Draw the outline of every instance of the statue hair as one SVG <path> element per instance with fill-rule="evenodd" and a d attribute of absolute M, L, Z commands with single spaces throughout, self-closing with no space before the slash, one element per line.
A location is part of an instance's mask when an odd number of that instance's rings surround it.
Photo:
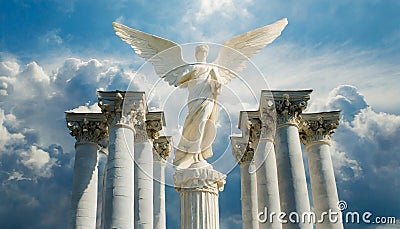
<path fill-rule="evenodd" d="M 208 53 L 209 51 L 209 46 L 205 44 L 201 44 L 196 47 L 196 52 L 200 51 L 200 50 L 204 51 Z"/>

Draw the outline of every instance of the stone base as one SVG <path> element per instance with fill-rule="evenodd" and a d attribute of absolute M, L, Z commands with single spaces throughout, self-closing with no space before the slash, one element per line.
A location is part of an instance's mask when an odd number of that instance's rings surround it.
<path fill-rule="evenodd" d="M 189 168 L 181 170 L 177 170 L 173 177 L 174 179 L 175 188 L 180 194 L 181 221 L 180 229 L 219 229 L 219 217 L 218 196 L 218 192 L 222 191 L 225 183 L 226 175 L 214 170 L 212 166 L 204 160 L 192 164 Z"/>

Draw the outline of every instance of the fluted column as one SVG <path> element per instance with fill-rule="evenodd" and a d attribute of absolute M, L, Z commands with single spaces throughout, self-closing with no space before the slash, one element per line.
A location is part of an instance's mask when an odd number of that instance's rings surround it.
<path fill-rule="evenodd" d="M 136 228 L 145 229 L 153 229 L 153 217 L 154 215 L 153 208 L 153 147 L 152 142 L 159 137 L 159 131 L 161 130 L 164 123 L 163 112 L 148 112 L 146 115 L 145 125 L 141 126 L 136 126 L 135 145 L 135 222 Z"/>
<path fill-rule="evenodd" d="M 253 162 L 252 164 L 254 153 L 254 147 L 251 140 L 244 139 L 241 137 L 231 137 L 233 154 L 236 159 L 240 165 L 241 179 L 241 194 L 242 216 L 242 225 L 244 229 L 258 229 L 259 227 L 258 217 L 257 182 L 257 178 Z"/>
<path fill-rule="evenodd" d="M 109 144 L 109 153 L 106 168 L 106 187 L 104 209 L 104 228 L 115 228 L 134 229 L 134 146 L 135 126 L 145 125 L 142 121 L 145 114 L 144 92 L 132 92 L 114 91 L 112 92 L 98 92 L 99 104 L 102 110 L 106 115 L 110 123 Z"/>
<path fill-rule="evenodd" d="M 66 113 L 66 117 L 67 125 L 70 130 L 70 134 L 76 138 L 75 151 L 76 151 L 75 158 L 73 181 L 71 203 L 71 211 L 69 228 L 96 228 L 97 197 L 98 179 L 98 170 L 97 166 L 98 160 L 98 151 L 100 142 L 107 137 L 108 129 L 106 119 L 103 114 L 87 113 Z"/>
<path fill-rule="evenodd" d="M 96 227 L 97 229 L 101 229 L 102 227 L 102 219 L 103 199 L 104 190 L 105 176 L 106 163 L 107 163 L 108 150 L 107 148 L 103 148 L 99 150 L 98 167 L 98 183 L 97 204 L 97 208 Z M 104 147 L 108 147 L 108 145 Z"/>
<path fill-rule="evenodd" d="M 213 169 L 211 165 L 204 160 L 194 163 L 187 169 L 177 170 L 173 176 L 175 188 L 180 194 L 180 229 L 219 229 L 219 211 L 218 196 L 220 191 L 222 191 L 225 183 L 226 175 L 223 174 Z"/>
<path fill-rule="evenodd" d="M 277 169 L 274 145 L 274 141 L 276 129 L 276 112 L 273 105 L 273 100 L 266 100 L 261 98 L 260 112 L 261 128 L 260 137 L 255 155 L 255 159 L 257 167 L 257 184 L 258 206 L 259 213 L 258 217 L 260 221 L 259 226 L 260 229 L 282 229 L 282 224 L 278 221 L 278 215 L 272 214 L 281 212 L 279 191 Z"/>
<path fill-rule="evenodd" d="M 341 222 L 341 213 L 337 207 L 338 200 L 338 196 L 336 184 L 330 151 L 330 140 L 332 132 L 339 126 L 339 111 L 335 111 L 331 112 L 326 112 L 302 114 L 302 119 L 300 131 L 300 136 L 308 154 L 308 162 L 310 174 L 310 180 L 312 191 L 312 195 L 314 207 L 314 211 L 317 217 L 318 221 L 315 226 L 319 229 L 339 229 L 343 228 L 343 224 Z M 332 211 L 332 216 L 326 215 Z"/>
<path fill-rule="evenodd" d="M 147 141 L 135 144 L 135 163 L 134 167 L 135 173 L 134 184 L 135 182 L 135 190 L 134 194 L 135 202 L 135 228 L 146 229 L 153 229 L 153 167 L 152 144 L 149 140 L 145 140 Z"/>
<path fill-rule="evenodd" d="M 154 223 L 154 229 L 166 229 L 166 219 L 165 196 L 165 170 L 166 162 L 171 153 L 172 149 L 172 137 L 168 136 L 162 136 L 154 140 L 153 145 L 154 149 L 153 160 L 153 173 L 154 181 L 153 179 L 154 199 L 154 215 L 153 219 Z"/>
<path fill-rule="evenodd" d="M 277 114 L 277 127 L 275 139 L 275 147 L 277 167 L 281 211 L 287 215 L 283 218 L 283 228 L 312 228 L 314 224 L 302 221 L 301 216 L 310 212 L 310 207 L 304 166 L 298 129 L 299 116 L 306 107 L 309 99 L 309 94 L 313 91 L 309 90 L 301 91 L 263 91 L 263 97 L 268 100 L 273 99 L 275 103 L 275 107 Z M 300 216 L 297 219 L 296 215 Z"/>

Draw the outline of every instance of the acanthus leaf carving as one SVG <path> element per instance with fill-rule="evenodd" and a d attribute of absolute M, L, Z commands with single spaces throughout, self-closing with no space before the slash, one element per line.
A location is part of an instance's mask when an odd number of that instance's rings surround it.
<path fill-rule="evenodd" d="M 155 151 L 155 152 L 153 155 L 155 160 L 164 159 L 162 160 L 167 160 L 171 153 L 172 149 L 172 145 L 170 141 L 166 138 L 159 138 L 153 142 L 153 147 Z"/>
<path fill-rule="evenodd" d="M 146 128 L 146 119 L 145 114 L 146 112 L 144 106 L 143 101 L 138 101 L 133 104 L 133 109 L 135 113 L 133 127 L 134 125 L 135 135 L 135 144 L 143 143 L 144 142 L 148 140 L 148 138 Z"/>
<path fill-rule="evenodd" d="M 249 163 L 253 160 L 254 156 L 254 147 L 251 142 L 237 142 L 239 143 L 234 143 L 232 146 L 233 150 L 233 154 L 236 159 L 239 163 Z"/>
<path fill-rule="evenodd" d="M 285 124 L 289 124 L 298 125 L 299 123 L 299 116 L 302 112 L 307 106 L 307 101 L 306 99 L 302 100 L 302 99 L 291 100 L 289 94 L 283 94 L 283 99 L 281 100 L 275 101 L 275 105 L 277 114 L 277 124 L 280 125 Z"/>
<path fill-rule="evenodd" d="M 299 132 L 300 137 L 302 144 L 306 145 L 312 142 L 321 141 L 328 141 L 331 139 L 331 135 L 333 134 L 335 129 L 339 126 L 339 115 L 333 115 L 335 116 L 327 117 L 319 116 L 311 118 L 307 117 L 301 118 L 301 122 Z"/>
<path fill-rule="evenodd" d="M 153 139 L 158 139 L 160 135 L 159 132 L 160 131 L 162 130 L 162 121 L 160 120 L 147 120 L 146 122 L 146 126 L 147 134 L 149 138 L 155 140 Z"/>
<path fill-rule="evenodd" d="M 261 126 L 261 138 L 265 138 L 273 140 L 275 136 L 277 122 L 277 118 L 275 106 L 273 101 L 268 101 L 267 103 L 267 107 L 262 107 L 261 110 L 260 114 Z"/>
<path fill-rule="evenodd" d="M 148 140 L 146 128 L 146 120 L 145 116 L 146 110 L 144 103 L 142 99 L 137 99 L 133 100 L 130 98 L 124 102 L 124 97 L 118 90 L 115 94 L 115 97 L 108 97 L 104 100 L 100 95 L 99 99 L 98 104 L 111 126 L 120 125 L 127 126 L 135 131 L 135 144 L 141 143 Z"/>
<path fill-rule="evenodd" d="M 77 143 L 86 142 L 91 142 L 100 145 L 104 139 L 108 138 L 108 125 L 106 121 L 93 121 L 89 119 L 84 119 L 82 120 L 71 120 L 67 122 L 67 127 L 69 128 L 71 137 L 72 136 L 74 136 L 77 141 Z"/>

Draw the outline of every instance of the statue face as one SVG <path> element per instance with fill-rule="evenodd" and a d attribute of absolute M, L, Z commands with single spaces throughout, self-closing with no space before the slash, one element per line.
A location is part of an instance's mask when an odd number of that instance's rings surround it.
<path fill-rule="evenodd" d="M 197 61 L 200 62 L 205 62 L 206 60 L 206 58 L 208 54 L 208 49 L 209 49 L 207 45 L 200 45 L 196 47 L 196 49 L 195 56 Z"/>

